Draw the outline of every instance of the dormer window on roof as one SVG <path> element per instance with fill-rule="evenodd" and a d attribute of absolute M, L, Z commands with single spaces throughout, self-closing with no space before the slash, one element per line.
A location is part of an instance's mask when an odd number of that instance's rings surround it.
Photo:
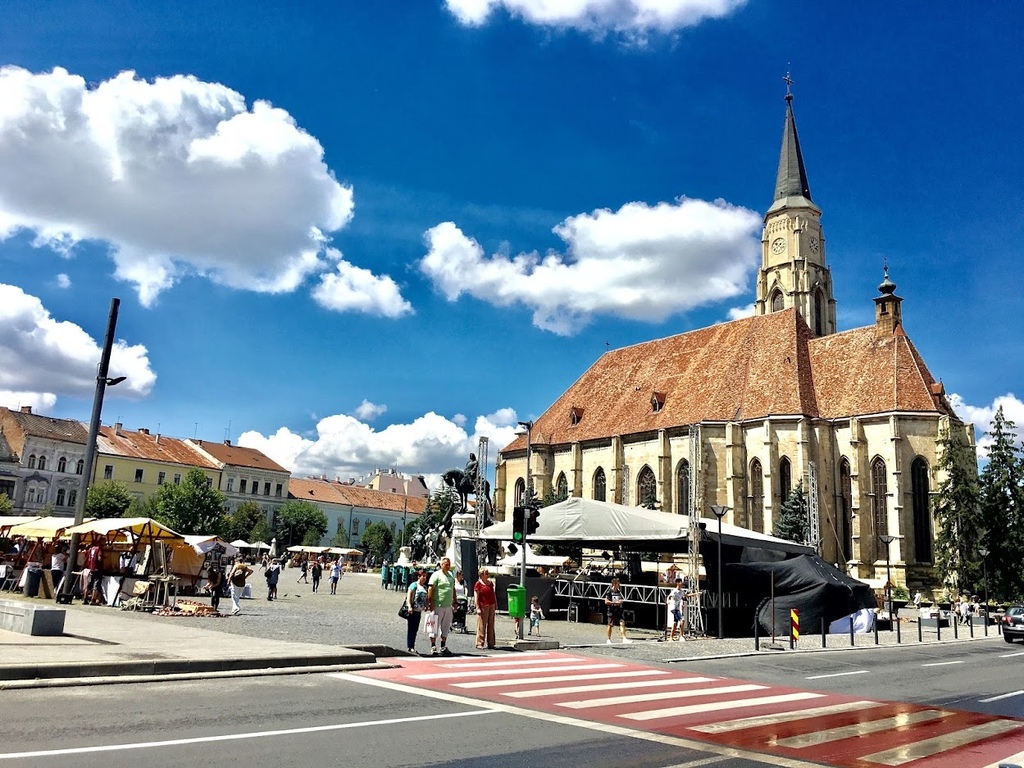
<path fill-rule="evenodd" d="M 575 407 L 575 406 L 570 409 L 570 422 L 571 426 L 575 426 L 581 421 L 583 414 L 584 409 L 580 407 Z"/>
<path fill-rule="evenodd" d="M 657 413 L 663 409 L 666 397 L 665 393 L 653 392 L 650 400 L 652 412 Z"/>

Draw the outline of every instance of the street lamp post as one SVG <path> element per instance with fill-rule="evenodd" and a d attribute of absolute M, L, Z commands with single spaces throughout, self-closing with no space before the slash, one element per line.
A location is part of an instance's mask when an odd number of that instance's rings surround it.
<path fill-rule="evenodd" d="M 525 431 L 527 439 L 526 474 L 526 485 L 525 489 L 526 505 L 533 506 L 534 500 L 532 472 L 532 428 L 535 422 L 531 421 L 519 421 L 518 426 Z M 522 544 L 521 560 L 520 585 L 525 591 L 525 576 L 527 565 L 527 547 L 525 534 Z M 525 617 L 519 620 L 518 636 L 521 641 L 524 637 L 524 631 Z M 517 430 L 520 435 L 523 431 Z"/>
<path fill-rule="evenodd" d="M 112 298 L 109 312 L 105 338 L 97 373 L 93 404 L 83 466 L 82 485 L 75 506 L 75 526 L 81 525 L 84 520 L 88 492 L 93 471 L 105 389 L 108 386 L 114 386 L 124 381 L 126 377 L 108 378 L 109 365 L 119 309 L 120 299 Z M 78 532 L 74 532 L 71 537 L 65 574 L 55 598 L 60 602 L 69 601 L 73 593 L 72 574 L 77 566 L 77 562 L 80 539 Z"/>
<path fill-rule="evenodd" d="M 885 596 L 885 602 L 890 624 L 890 631 L 893 631 L 892 599 L 890 569 L 890 545 L 897 538 L 892 535 L 885 534 L 879 536 L 880 541 L 885 545 L 886 551 L 886 583 L 884 592 Z"/>
<path fill-rule="evenodd" d="M 711 505 L 711 509 L 718 520 L 717 561 L 717 629 L 718 639 L 723 639 L 724 635 L 723 628 L 723 618 L 722 555 L 721 543 L 722 533 L 722 519 L 730 510 L 729 506 L 719 505 Z"/>
<path fill-rule="evenodd" d="M 989 614 L 989 596 L 987 576 L 987 561 L 986 559 L 990 552 L 987 548 L 981 548 L 977 551 L 982 558 L 984 590 L 985 610 L 985 635 L 988 636 Z"/>

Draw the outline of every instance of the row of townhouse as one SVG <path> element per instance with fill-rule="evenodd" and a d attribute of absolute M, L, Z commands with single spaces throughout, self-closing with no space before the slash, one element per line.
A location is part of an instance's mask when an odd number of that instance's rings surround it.
<path fill-rule="evenodd" d="M 329 530 L 322 543 L 327 544 L 342 529 L 350 532 L 350 542 L 355 545 L 368 522 L 382 521 L 400 535 L 409 519 L 424 512 L 427 492 L 422 476 L 388 484 L 389 491 L 348 486 L 338 481 L 293 479 L 289 471 L 256 449 L 221 442 L 174 438 L 144 429 L 128 430 L 119 423 L 99 429 L 92 482 L 121 481 L 139 500 L 152 496 L 163 484 L 180 484 L 191 469 L 198 468 L 226 497 L 226 512 L 232 512 L 243 502 L 257 502 L 270 522 L 275 522 L 281 506 L 290 499 L 312 500 L 329 519 Z M 12 501 L 14 514 L 73 516 L 82 487 L 88 431 L 81 422 L 35 414 L 28 405 L 16 410 L 0 408 L 0 491 Z M 350 490 L 316 494 L 308 492 L 311 486 Z M 340 510 L 347 511 L 346 527 L 340 527 Z M 378 482 L 388 474 L 397 474 L 377 472 Z M 404 485 L 405 494 L 397 492 Z"/>

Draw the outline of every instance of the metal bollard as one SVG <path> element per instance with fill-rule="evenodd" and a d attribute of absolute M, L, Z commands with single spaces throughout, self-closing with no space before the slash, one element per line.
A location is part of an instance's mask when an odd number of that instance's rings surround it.
<path fill-rule="evenodd" d="M 918 629 L 918 637 L 919 643 L 923 641 L 923 622 L 919 614 L 917 623 Z"/>
<path fill-rule="evenodd" d="M 759 622 L 755 614 L 754 629 L 754 651 L 760 651 L 759 640 Z"/>
<path fill-rule="evenodd" d="M 896 626 L 896 630 L 897 644 L 901 644 L 901 627 L 900 623 L 897 617 Z"/>
<path fill-rule="evenodd" d="M 853 646 L 855 645 L 854 630 L 853 621 L 851 616 L 850 623 L 850 645 Z"/>
<path fill-rule="evenodd" d="M 953 629 L 954 639 L 958 639 L 958 619 L 955 614 L 951 614 L 951 619 L 950 619 Z"/>
<path fill-rule="evenodd" d="M 936 627 L 937 641 L 941 641 L 941 629 L 942 613 L 940 609 L 938 616 L 936 620 Z"/>
<path fill-rule="evenodd" d="M 876 612 L 874 620 L 874 640 L 875 646 L 879 644 L 878 618 L 878 615 Z"/>
<path fill-rule="evenodd" d="M 974 635 L 973 624 L 973 619 L 974 619 L 973 615 L 969 615 L 969 633 L 971 638 L 973 639 Z"/>
<path fill-rule="evenodd" d="M 822 648 L 827 648 L 826 631 L 826 623 L 824 617 L 822 617 L 821 624 L 821 630 Z"/>

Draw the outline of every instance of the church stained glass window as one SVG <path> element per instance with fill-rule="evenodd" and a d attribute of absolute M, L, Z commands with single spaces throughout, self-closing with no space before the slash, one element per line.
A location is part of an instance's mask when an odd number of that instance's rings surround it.
<path fill-rule="evenodd" d="M 926 461 L 920 456 L 913 461 L 911 468 L 911 482 L 912 510 L 914 525 L 915 558 L 918 563 L 929 563 L 933 562 L 931 515 L 930 511 L 929 472 Z"/>
<path fill-rule="evenodd" d="M 885 461 L 878 457 L 871 463 L 872 499 L 872 515 L 875 526 L 875 559 L 878 560 L 879 544 L 877 537 L 884 534 L 888 534 L 887 489 L 887 477 Z"/>
<path fill-rule="evenodd" d="M 598 468 L 594 474 L 593 491 L 593 499 L 599 501 L 606 501 L 606 477 L 603 468 Z"/>
<path fill-rule="evenodd" d="M 684 460 L 678 465 L 677 474 L 677 499 L 678 501 L 677 514 L 690 514 L 690 465 L 688 461 Z"/>
<path fill-rule="evenodd" d="M 750 484 L 749 497 L 750 508 L 749 513 L 752 530 L 759 533 L 764 533 L 764 502 L 763 479 L 763 470 L 761 462 L 756 458 L 751 462 L 749 480 Z"/>
<path fill-rule="evenodd" d="M 641 506 L 651 509 L 656 509 L 658 504 L 657 493 L 657 482 L 653 471 L 650 467 L 645 465 L 637 475 L 637 483 L 638 499 Z"/>

